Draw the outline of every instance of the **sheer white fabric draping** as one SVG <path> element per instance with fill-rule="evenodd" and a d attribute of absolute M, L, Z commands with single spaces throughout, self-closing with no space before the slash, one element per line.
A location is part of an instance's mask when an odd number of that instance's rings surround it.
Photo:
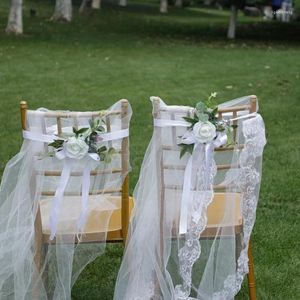
<path fill-rule="evenodd" d="M 51 157 L 44 155 L 48 150 L 47 142 L 38 141 L 42 134 L 48 137 L 58 134 L 56 113 L 45 109 L 27 112 L 27 128 L 28 132 L 19 153 L 7 163 L 2 179 L 0 195 L 0 299 L 4 300 L 61 299 L 71 299 L 71 288 L 81 272 L 87 264 L 103 253 L 111 215 L 120 208 L 121 197 L 119 191 L 126 173 L 118 172 L 112 170 L 121 170 L 122 166 L 120 151 L 112 156 L 111 162 L 97 161 L 87 155 L 81 159 L 62 158 Z M 127 114 L 121 114 L 122 100 L 100 113 L 104 120 L 109 115 L 109 125 L 111 133 L 128 128 L 132 112 L 129 105 Z M 66 133 L 71 132 L 73 126 L 78 128 L 89 127 L 90 116 L 86 113 L 72 113 L 72 117 L 61 118 L 61 132 Z M 65 172 L 69 174 L 63 188 L 63 194 L 56 208 L 54 232 L 51 231 L 51 212 L 55 203 L 54 195 L 48 191 L 57 191 Z M 36 241 L 35 222 L 38 211 L 40 207 L 43 234 L 49 238 L 40 249 L 36 249 Z M 123 138 L 113 139 L 106 136 L 101 145 L 120 150 Z M 87 230 L 94 235 L 95 243 L 81 243 L 81 233 Z M 36 264 L 35 255 L 41 255 L 40 266 Z M 56 243 L 47 243 L 52 232 Z M 83 187 L 83 179 L 89 177 L 84 191 Z M 83 194 L 87 195 L 87 202 L 83 203 Z"/>
<path fill-rule="evenodd" d="M 178 106 L 168 106 L 159 98 L 159 105 L 162 109 L 158 118 L 155 122 L 154 133 L 145 155 L 138 182 L 134 190 L 135 208 L 129 231 L 129 239 L 118 276 L 115 292 L 114 300 L 177 300 L 190 299 L 213 300 L 233 299 L 240 289 L 244 277 L 248 270 L 248 248 L 250 235 L 254 224 L 260 184 L 262 152 L 266 142 L 264 124 L 260 114 L 255 114 L 245 117 L 250 112 L 239 112 L 237 122 L 236 144 L 233 151 L 223 151 L 213 152 L 208 166 L 204 144 L 195 147 L 192 158 L 187 153 L 180 160 L 178 142 L 178 136 L 182 136 L 186 130 L 182 117 L 194 112 L 192 107 L 182 112 Z M 191 162 L 190 198 L 187 207 L 187 229 L 185 234 L 180 234 L 179 225 L 183 212 L 182 205 L 186 174 Z M 244 105 L 250 105 L 250 97 L 243 97 L 219 105 L 220 108 Z M 219 211 L 219 217 L 215 216 L 215 220 L 208 220 L 208 212 L 211 206 L 215 207 L 215 212 Z M 217 171 L 217 165 L 229 165 L 229 168 Z M 213 186 L 224 186 L 221 192 L 214 191 Z M 173 126 L 163 126 L 164 120 L 170 120 Z M 223 118 L 233 118 L 232 114 L 224 113 Z M 241 228 L 240 232 L 235 228 Z"/>

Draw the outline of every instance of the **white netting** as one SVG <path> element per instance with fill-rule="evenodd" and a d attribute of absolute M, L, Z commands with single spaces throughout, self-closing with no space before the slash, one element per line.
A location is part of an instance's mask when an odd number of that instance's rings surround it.
<path fill-rule="evenodd" d="M 48 136 L 56 135 L 61 131 L 62 135 L 72 132 L 72 127 L 81 128 L 89 128 L 91 120 L 95 121 L 100 118 L 105 121 L 103 128 L 114 135 L 124 129 L 128 129 L 131 116 L 131 109 L 128 105 L 126 113 L 122 110 L 125 101 L 119 101 L 107 110 L 100 113 L 59 112 L 42 109 L 27 112 L 27 130 L 32 139 L 25 139 L 19 154 L 9 161 L 5 169 L 1 185 L 0 198 L 1 203 L 0 210 L 0 299 L 29 299 L 71 299 L 71 288 L 85 266 L 104 251 L 107 232 L 112 226 L 114 230 L 120 229 L 121 222 L 113 219 L 115 214 L 119 215 L 121 196 L 120 190 L 128 169 L 122 171 L 122 160 L 121 151 L 123 138 L 116 139 L 109 137 L 106 141 L 99 139 L 98 146 L 116 150 L 109 159 L 98 161 L 87 155 L 80 159 L 50 157 L 46 155 L 49 150 L 48 144 L 40 141 L 41 134 Z M 62 197 L 54 196 L 62 182 L 65 175 L 66 185 L 63 190 Z M 49 243 L 51 232 L 54 236 L 54 240 Z M 86 204 L 82 194 L 88 195 Z M 64 115 L 58 121 L 57 117 L 60 113 Z M 83 243 L 90 239 L 94 243 Z M 83 188 L 85 184 L 87 191 Z"/>
<path fill-rule="evenodd" d="M 266 142 L 263 120 L 258 113 L 245 117 L 249 110 L 238 112 L 237 117 L 245 116 L 237 120 L 236 143 L 232 151 L 207 151 L 206 146 L 201 144 L 194 148 L 193 157 L 186 153 L 181 159 L 179 155 L 178 138 L 188 130 L 183 126 L 162 126 L 161 123 L 183 121 L 182 117 L 193 114 L 193 108 L 166 105 L 162 100 L 154 98 L 154 114 L 155 122 L 154 133 L 145 155 L 138 183 L 134 192 L 135 204 L 135 212 L 131 223 L 129 240 L 118 277 L 114 300 L 142 300 L 225 299 L 233 299 L 240 289 L 244 276 L 248 271 L 248 258 L 247 253 L 250 234 L 254 223 L 260 183 L 262 151 Z M 189 197 L 186 212 L 187 231 L 183 234 L 179 234 L 180 223 L 183 218 L 182 200 L 186 174 L 191 163 Z M 233 106 L 251 105 L 251 97 L 244 97 L 219 105 L 220 108 L 229 108 Z M 234 117 L 232 113 L 223 113 L 223 118 L 229 119 Z M 210 158 L 207 154 L 214 153 Z"/>

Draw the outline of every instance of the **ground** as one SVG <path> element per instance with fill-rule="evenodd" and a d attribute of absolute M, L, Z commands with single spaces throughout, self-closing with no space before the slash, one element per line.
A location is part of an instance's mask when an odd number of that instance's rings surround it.
<path fill-rule="evenodd" d="M 55 5 L 48 1 L 25 1 L 24 37 L 5 36 L 4 30 L 0 32 L 0 173 L 2 173 L 6 163 L 18 150 L 21 144 L 20 120 L 18 103 L 22 99 L 27 100 L 31 108 L 41 107 L 80 110 L 105 108 L 120 98 L 128 98 L 134 110 L 131 133 L 131 158 L 132 170 L 130 184 L 132 191 L 137 180 L 144 152 L 152 134 L 150 95 L 158 95 L 169 104 L 188 104 L 193 105 L 213 91 L 218 92 L 219 102 L 250 94 L 258 94 L 260 111 L 265 119 L 268 143 L 265 149 L 261 193 L 253 236 L 253 246 L 258 299 L 299 299 L 300 292 L 299 221 L 300 206 L 299 195 L 299 134 L 300 68 L 299 49 L 300 23 L 284 24 L 264 21 L 239 15 L 238 39 L 235 43 L 225 40 L 228 12 L 202 8 L 170 9 L 169 15 L 159 15 L 157 3 L 130 3 L 129 8 L 119 9 L 116 4 L 104 2 L 102 10 L 89 15 L 81 16 L 77 14 L 79 3 L 75 3 L 74 9 L 75 17 L 71 24 L 50 22 L 49 18 Z M 112 299 L 114 285 L 122 254 L 122 246 L 109 245 L 105 255 L 98 259 L 83 272 L 73 289 L 73 300 Z M 0 3 L 0 28 L 4 28 L 7 20 L 7 3 Z M 245 283 L 237 299 L 247 299 L 247 284 Z M 37 17 L 29 17 L 29 8 L 37 10 Z"/>

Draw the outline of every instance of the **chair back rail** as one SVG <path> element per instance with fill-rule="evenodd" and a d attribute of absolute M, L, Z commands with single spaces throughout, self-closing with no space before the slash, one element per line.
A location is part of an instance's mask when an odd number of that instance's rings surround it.
<path fill-rule="evenodd" d="M 166 185 L 164 182 L 164 170 L 184 170 L 186 166 L 180 165 L 176 165 L 166 164 L 164 161 L 164 150 L 169 151 L 175 151 L 179 152 L 180 148 L 177 144 L 177 136 L 178 136 L 176 127 L 172 127 L 171 132 L 172 136 L 171 141 L 172 141 L 171 145 L 167 145 L 163 144 L 161 146 L 162 153 L 160 165 L 159 169 L 161 169 L 162 174 L 160 175 L 161 179 L 161 183 L 162 189 L 182 189 L 182 186 L 178 185 Z M 160 107 L 160 99 L 154 99 L 154 103 L 153 108 L 154 118 L 160 119 L 161 112 L 169 114 L 171 120 L 175 120 L 175 114 L 179 113 L 190 117 L 193 111 L 193 108 L 186 106 L 168 106 Z M 250 97 L 250 105 L 245 105 L 235 106 L 224 108 L 219 108 L 217 113 L 217 117 L 221 119 L 224 113 L 232 115 L 232 118 L 236 118 L 238 116 L 238 112 L 245 111 L 252 113 L 256 111 L 257 103 L 257 97 L 254 95 Z M 213 150 L 216 152 L 231 151 L 236 150 L 240 150 L 244 148 L 244 144 L 238 144 L 238 145 L 222 147 L 218 147 Z M 240 165 L 217 164 L 217 171 L 222 171 L 227 170 L 231 168 L 240 168 Z M 213 186 L 214 190 L 219 190 L 226 189 L 224 185 L 219 184 Z M 236 142 L 237 136 L 236 128 L 235 130 L 234 128 L 233 137 L 234 142 Z M 156 130 L 157 134 L 161 136 L 161 128 L 157 127 Z M 237 121 L 233 121 L 233 124 L 237 124 Z"/>

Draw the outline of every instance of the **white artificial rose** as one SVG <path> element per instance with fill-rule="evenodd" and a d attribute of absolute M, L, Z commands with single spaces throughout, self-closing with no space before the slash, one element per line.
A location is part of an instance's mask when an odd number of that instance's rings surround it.
<path fill-rule="evenodd" d="M 216 136 L 216 127 L 210 122 L 206 122 L 198 121 L 193 127 L 193 133 L 197 142 L 202 143 L 206 143 L 212 141 Z"/>
<path fill-rule="evenodd" d="M 89 147 L 88 146 L 83 139 L 74 137 L 71 137 L 65 142 L 63 147 L 66 155 L 67 157 L 75 159 L 80 159 L 84 157 L 88 152 Z"/>

